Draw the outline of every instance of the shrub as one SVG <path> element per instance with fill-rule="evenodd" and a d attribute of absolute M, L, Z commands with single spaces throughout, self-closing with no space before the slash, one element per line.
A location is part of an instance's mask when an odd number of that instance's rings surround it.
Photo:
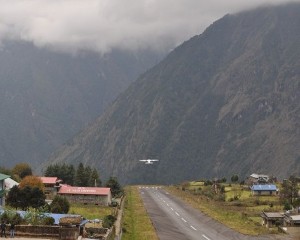
<path fill-rule="evenodd" d="M 225 200 L 225 194 L 217 194 L 214 198 L 214 200 L 218 201 L 222 201 L 223 203 Z"/>
<path fill-rule="evenodd" d="M 50 217 L 45 217 L 43 220 L 43 224 L 48 225 L 53 225 L 55 222 L 54 218 Z"/>
<path fill-rule="evenodd" d="M 285 211 L 290 210 L 292 209 L 292 208 L 291 204 L 287 202 L 285 202 L 284 205 L 284 210 L 287 210 Z"/>
<path fill-rule="evenodd" d="M 56 195 L 51 204 L 50 205 L 50 209 L 52 213 L 68 213 L 70 206 L 70 204 L 68 200 L 64 197 L 63 197 Z"/>
<path fill-rule="evenodd" d="M 207 186 L 212 185 L 212 181 L 208 180 L 207 179 L 204 183 L 204 186 Z"/>
<path fill-rule="evenodd" d="M 275 225 L 277 227 L 279 227 L 281 224 L 282 223 L 278 220 L 276 220 Z"/>
<path fill-rule="evenodd" d="M 102 225 L 104 228 L 111 228 L 113 225 L 116 219 L 117 218 L 111 215 L 108 215 L 104 217 Z"/>
<path fill-rule="evenodd" d="M 4 221 L 5 222 L 9 222 L 10 221 L 9 214 L 5 211 L 1 216 L 1 222 Z"/>
<path fill-rule="evenodd" d="M 16 225 L 20 224 L 20 222 L 21 224 L 23 220 L 19 213 L 17 213 L 12 217 L 11 222 L 14 223 Z"/>
<path fill-rule="evenodd" d="M 239 200 L 239 196 L 237 195 L 235 195 L 234 198 L 234 200 Z"/>

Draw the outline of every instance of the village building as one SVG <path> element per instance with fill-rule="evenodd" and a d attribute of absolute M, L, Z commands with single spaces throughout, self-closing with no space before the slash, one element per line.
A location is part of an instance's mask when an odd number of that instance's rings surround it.
<path fill-rule="evenodd" d="M 5 181 L 4 183 L 5 179 L 6 179 L 10 178 L 10 176 L 3 174 L 0 173 L 0 206 L 4 206 L 5 204 Z"/>
<path fill-rule="evenodd" d="M 251 188 L 252 195 L 257 196 L 265 196 L 276 195 L 278 191 L 277 187 L 275 186 L 277 185 L 270 184 L 268 185 L 253 185 Z"/>
<path fill-rule="evenodd" d="M 111 189 L 109 188 L 93 187 L 81 187 L 62 185 L 58 192 L 59 195 L 67 198 L 69 202 L 88 204 L 93 204 L 97 205 L 108 206 L 111 204 L 112 198 L 111 193 Z"/>
<path fill-rule="evenodd" d="M 266 226 L 268 228 L 279 226 L 279 225 L 283 225 L 284 215 L 283 213 L 275 212 L 262 212 L 261 216 L 263 220 L 262 225 Z"/>
<path fill-rule="evenodd" d="M 44 192 L 46 196 L 46 199 L 53 199 L 57 193 L 60 187 L 61 182 L 63 181 L 56 177 L 39 177 L 41 180 L 44 186 Z"/>
<path fill-rule="evenodd" d="M 252 174 L 247 178 L 246 182 L 248 185 L 259 184 L 266 184 L 270 182 L 270 177 L 267 175 L 252 173 L 254 174 Z"/>
<path fill-rule="evenodd" d="M 17 186 L 20 184 L 14 180 L 10 178 L 8 178 L 4 180 L 4 182 L 5 190 L 9 191 L 12 187 Z"/>
<path fill-rule="evenodd" d="M 300 215 L 298 214 L 284 214 L 284 226 L 296 227 L 300 227 Z"/>

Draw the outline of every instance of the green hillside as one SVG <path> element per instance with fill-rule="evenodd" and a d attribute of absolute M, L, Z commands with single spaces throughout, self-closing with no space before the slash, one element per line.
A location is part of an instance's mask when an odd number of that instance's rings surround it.
<path fill-rule="evenodd" d="M 103 177 L 115 175 L 124 183 L 172 183 L 191 179 L 230 176 L 235 172 L 243 177 L 253 172 L 261 172 L 282 178 L 299 172 L 300 168 L 300 110 L 299 106 L 300 98 L 300 4 L 290 4 L 283 6 L 262 8 L 233 15 L 227 15 L 214 23 L 201 34 L 187 41 L 170 53 L 164 60 L 141 76 L 108 108 L 104 115 L 51 156 L 49 162 L 69 162 L 74 163 L 83 162 L 97 167 Z M 137 160 L 146 158 L 156 158 L 160 160 L 157 164 L 145 165 Z"/>
<path fill-rule="evenodd" d="M 8 41 L 2 43 L 0 47 L 0 147 L 1 166 L 11 167 L 18 162 L 27 162 L 35 166 L 47 159 L 52 151 L 76 134 L 99 116 L 111 101 L 144 71 L 155 64 L 161 57 L 162 53 L 148 51 L 128 52 L 115 50 L 104 55 L 90 52 L 79 52 L 73 55 L 65 53 L 54 52 L 43 48 L 38 48 L 28 42 L 20 42 Z"/>

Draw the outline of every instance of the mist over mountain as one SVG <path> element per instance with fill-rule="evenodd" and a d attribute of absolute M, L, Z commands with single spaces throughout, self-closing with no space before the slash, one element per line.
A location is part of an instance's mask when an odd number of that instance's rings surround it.
<path fill-rule="evenodd" d="M 193 179 L 220 177 L 229 177 L 233 174 L 240 174 L 240 179 L 253 172 L 269 174 L 283 178 L 299 172 L 300 168 L 300 34 L 300 4 L 295 3 L 282 6 L 261 8 L 232 15 L 227 15 L 212 24 L 201 35 L 195 36 L 178 47 L 157 65 L 139 77 L 125 92 L 121 94 L 96 122 L 71 140 L 58 151 L 52 155 L 46 164 L 62 162 L 75 163 L 82 162 L 98 168 L 103 178 L 113 175 L 118 177 L 123 183 L 171 183 Z M 145 165 L 137 160 L 146 158 L 155 158 L 161 161 L 152 165 Z"/>
<path fill-rule="evenodd" d="M 11 167 L 18 162 L 28 162 L 34 167 L 45 161 L 49 156 L 51 152 L 77 133 L 100 115 L 108 104 L 140 74 L 159 61 L 162 57 L 163 53 L 145 50 L 136 52 L 115 51 L 102 55 L 91 52 L 83 51 L 74 55 L 50 51 L 42 48 L 37 48 L 33 44 L 22 41 L 5 41 L 0 48 L 0 150 L 1 166 Z"/>

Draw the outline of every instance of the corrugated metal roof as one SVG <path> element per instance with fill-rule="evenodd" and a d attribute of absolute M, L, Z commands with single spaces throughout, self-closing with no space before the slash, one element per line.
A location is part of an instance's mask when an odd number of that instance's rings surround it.
<path fill-rule="evenodd" d="M 110 191 L 110 188 L 89 187 L 82 187 L 62 186 L 59 191 L 58 193 L 61 194 L 71 194 L 88 195 L 109 195 Z"/>
<path fill-rule="evenodd" d="M 251 188 L 252 191 L 276 191 L 277 189 L 278 188 L 274 185 L 253 185 Z"/>
<path fill-rule="evenodd" d="M 253 174 L 250 175 L 250 177 L 257 178 L 258 180 L 259 177 L 264 178 L 269 178 L 269 176 L 267 175 L 253 173 Z"/>
<path fill-rule="evenodd" d="M 294 221 L 300 221 L 300 215 L 291 215 L 290 218 Z"/>
<path fill-rule="evenodd" d="M 263 214 L 269 218 L 283 218 L 284 217 L 283 213 L 275 212 L 263 212 Z"/>
<path fill-rule="evenodd" d="M 60 180 L 56 177 L 39 177 L 43 183 L 44 184 L 56 184 L 57 181 L 62 181 Z"/>

